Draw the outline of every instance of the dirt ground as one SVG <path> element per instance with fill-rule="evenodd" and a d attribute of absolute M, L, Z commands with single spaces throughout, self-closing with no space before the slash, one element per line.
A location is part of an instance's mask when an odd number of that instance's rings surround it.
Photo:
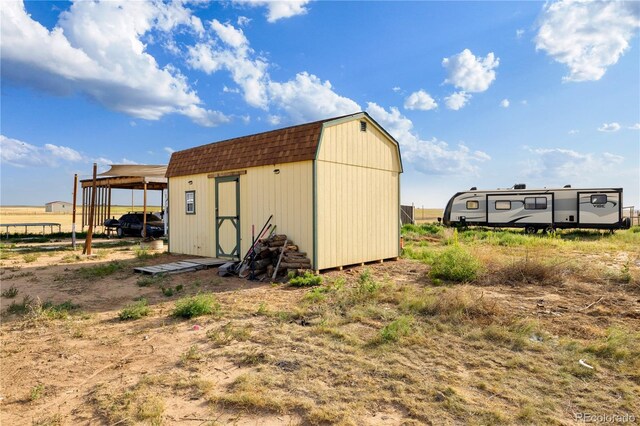
<path fill-rule="evenodd" d="M 358 406 L 350 416 L 332 418 L 327 410 L 314 418 L 313 407 L 263 406 L 254 401 L 252 407 L 224 403 L 219 397 L 238 387 L 245 378 L 268 367 L 280 371 L 271 385 L 280 393 L 297 367 L 308 376 L 292 383 L 324 388 L 313 395 L 332 395 L 331 383 L 315 384 L 311 354 L 325 354 L 328 359 L 351 356 L 349 347 L 309 340 L 294 314 L 282 319 L 279 313 L 294 312 L 309 290 L 231 278 L 219 278 L 215 269 L 172 275 L 169 283 L 176 293 L 166 297 L 157 285 L 138 286 L 141 275 L 133 272 L 133 266 L 173 262 L 190 257 L 165 254 L 142 260 L 133 246 L 99 249 L 96 258 L 85 258 L 77 252 L 50 250 L 31 257 L 19 254 L 3 259 L 0 277 L 3 291 L 12 286 L 19 291 L 14 299 L 2 298 L 0 422 L 4 425 L 55 424 L 204 424 L 277 425 L 308 423 L 336 423 L 381 425 L 459 423 L 462 417 L 443 417 L 441 422 L 427 413 L 418 415 L 391 401 Z M 612 283 L 608 284 L 571 281 L 563 285 L 477 285 L 473 290 L 500 305 L 501 309 L 518 318 L 534 318 L 547 332 L 567 338 L 601 337 L 606 329 L 615 325 L 640 330 L 640 291 Z M 430 343 L 442 347 L 403 347 L 397 352 L 398 362 L 418 371 L 420 379 L 434 382 L 455 373 L 451 386 L 458 386 L 460 397 L 472 404 L 483 405 L 481 386 L 472 386 L 473 350 L 464 342 L 458 346 L 434 335 Z M 326 281 L 354 280 L 367 268 L 376 279 L 393 281 L 398 285 L 423 287 L 428 266 L 416 260 L 401 260 L 323 274 Z M 58 305 L 70 300 L 79 310 L 67 319 L 52 319 L 6 314 L 11 302 L 20 302 L 24 296 Z M 187 320 L 170 316 L 176 300 L 186 295 L 214 293 L 224 313 Z M 148 300 L 151 314 L 137 321 L 118 321 L 118 311 L 138 297 Z M 231 344 L 216 344 L 214 331 L 233 322 L 237 330 L 249 330 L 250 337 L 236 338 Z M 108 276 L 87 278 L 80 270 L 117 261 L 125 266 Z M 573 424 L 571 406 L 554 406 L 549 418 L 558 424 Z M 468 351 L 454 367 L 446 363 L 447 350 L 458 351 L 466 346 Z M 358 324 L 348 324 L 354 335 L 372 333 L 366 318 Z M 508 362 L 489 348 L 485 359 L 497 365 Z M 494 401 L 510 407 L 509 396 L 499 395 Z M 640 395 L 638 382 L 626 393 L 634 398 Z M 339 379 L 340 386 L 348 388 L 354 376 Z M 154 401 L 162 407 L 160 416 L 153 416 Z M 449 398 L 445 387 L 433 399 Z M 295 329 L 287 340 L 278 335 Z M 269 359 L 248 363 L 247 359 L 265 357 Z M 121 411 L 134 417 L 113 417 Z M 494 423 L 481 416 L 478 424 Z M 374 353 L 364 363 L 375 363 Z M 522 423 L 537 423 L 525 416 Z M 628 407 L 638 408 L 637 400 Z M 386 367 L 373 367 L 384 373 Z"/>

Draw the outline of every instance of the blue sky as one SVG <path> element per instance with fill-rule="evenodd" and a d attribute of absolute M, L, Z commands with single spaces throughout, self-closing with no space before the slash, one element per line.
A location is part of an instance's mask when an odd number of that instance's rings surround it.
<path fill-rule="evenodd" d="M 428 207 L 442 207 L 453 193 L 473 186 L 489 189 L 527 182 L 529 187 L 586 186 L 623 186 L 626 205 L 640 206 L 640 2 L 465 2 L 191 1 L 25 2 L 8 0 L 0 5 L 2 85 L 0 143 L 1 205 L 40 205 L 53 200 L 70 200 L 74 172 L 87 179 L 94 161 L 104 170 L 108 164 L 166 164 L 172 151 L 225 139 L 365 110 L 400 142 L 405 170 L 402 180 L 402 202 Z M 116 202 L 128 203 L 131 194 L 117 194 Z"/>

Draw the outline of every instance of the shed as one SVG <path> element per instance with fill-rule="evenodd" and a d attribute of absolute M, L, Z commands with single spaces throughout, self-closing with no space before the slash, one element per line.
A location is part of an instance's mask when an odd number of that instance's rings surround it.
<path fill-rule="evenodd" d="M 243 256 L 252 245 L 252 225 L 257 233 L 271 214 L 278 233 L 286 234 L 311 260 L 314 271 L 399 257 L 400 246 L 400 175 L 402 168 L 399 146 L 396 140 L 365 112 L 348 115 L 209 144 L 173 153 L 167 169 L 169 201 L 169 250 L 175 253 L 237 259 Z"/>
<path fill-rule="evenodd" d="M 73 205 L 69 202 L 59 201 L 53 201 L 45 204 L 45 212 L 52 213 L 72 213 L 73 209 Z"/>

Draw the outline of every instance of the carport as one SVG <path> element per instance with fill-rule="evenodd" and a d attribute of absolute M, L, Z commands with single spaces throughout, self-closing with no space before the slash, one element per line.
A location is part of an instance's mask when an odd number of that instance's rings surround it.
<path fill-rule="evenodd" d="M 82 229 L 92 223 L 94 228 L 98 226 L 104 226 L 104 220 L 111 218 L 112 189 L 139 190 L 144 191 L 143 202 L 144 215 L 146 220 L 147 209 L 148 191 L 161 191 L 161 204 L 164 210 L 164 192 L 167 188 L 166 165 L 111 165 L 109 170 L 96 175 L 95 179 L 85 179 L 80 181 L 82 192 Z M 93 206 L 93 215 L 90 214 Z M 144 229 L 146 229 L 146 221 Z"/>

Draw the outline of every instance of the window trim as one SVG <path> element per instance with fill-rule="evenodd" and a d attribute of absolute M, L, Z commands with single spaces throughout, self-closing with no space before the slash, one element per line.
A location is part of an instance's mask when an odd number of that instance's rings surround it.
<path fill-rule="evenodd" d="M 190 215 L 195 215 L 196 213 L 196 191 L 194 190 L 188 190 L 190 191 L 185 191 L 185 214 Z M 189 209 L 189 195 L 192 195 L 192 202 L 193 208 L 191 212 Z"/>
<path fill-rule="evenodd" d="M 361 120 L 360 123 L 360 131 L 362 132 L 366 132 L 367 130 L 367 122 L 363 120 Z"/>
<path fill-rule="evenodd" d="M 511 200 L 495 200 L 494 207 L 496 211 L 507 211 L 512 209 Z M 498 205 L 500 203 L 508 203 L 508 208 L 499 208 Z"/>
<path fill-rule="evenodd" d="M 592 205 L 603 205 L 607 204 L 608 200 L 608 198 L 607 194 L 592 194 L 590 198 L 590 201 Z M 596 200 L 601 197 L 604 197 L 604 201 L 602 202 L 598 202 L 594 201 Z"/>
<path fill-rule="evenodd" d="M 479 201 L 477 200 L 467 200 L 465 206 L 467 210 L 475 210 L 479 209 Z M 475 204 L 475 207 L 470 207 L 470 202 L 472 205 Z"/>

